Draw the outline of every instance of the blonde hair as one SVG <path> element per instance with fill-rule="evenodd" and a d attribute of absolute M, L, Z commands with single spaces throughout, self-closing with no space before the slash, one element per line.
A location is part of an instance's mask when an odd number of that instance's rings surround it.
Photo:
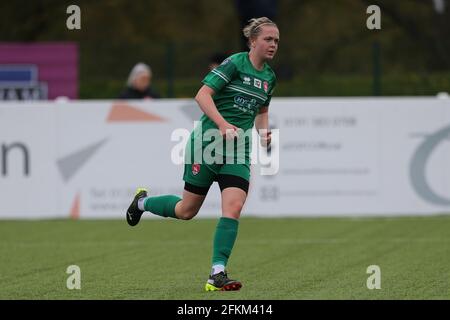
<path fill-rule="evenodd" d="M 277 25 L 267 17 L 261 17 L 257 18 L 253 18 L 248 21 L 249 22 L 242 30 L 245 37 L 249 40 L 254 38 L 258 36 L 261 30 L 261 27 L 265 25 L 271 25 L 277 27 Z"/>

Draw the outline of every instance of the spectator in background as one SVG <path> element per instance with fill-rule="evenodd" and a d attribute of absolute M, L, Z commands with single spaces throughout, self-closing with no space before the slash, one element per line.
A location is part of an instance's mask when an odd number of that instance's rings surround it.
<path fill-rule="evenodd" d="M 137 63 L 131 71 L 127 81 L 127 88 L 119 95 L 119 99 L 154 99 L 161 98 L 159 94 L 152 90 L 151 86 L 152 78 L 152 73 L 151 68 L 147 65 L 143 63 Z"/>

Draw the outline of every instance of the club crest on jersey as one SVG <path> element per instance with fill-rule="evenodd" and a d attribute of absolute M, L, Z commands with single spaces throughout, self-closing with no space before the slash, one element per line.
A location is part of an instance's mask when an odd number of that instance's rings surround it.
<path fill-rule="evenodd" d="M 251 78 L 247 76 L 246 75 L 243 79 L 243 84 L 250 85 L 251 85 Z"/>
<path fill-rule="evenodd" d="M 261 89 L 262 82 L 261 81 L 261 80 L 255 78 L 254 81 L 254 86 L 260 89 Z"/>
<path fill-rule="evenodd" d="M 196 163 L 192 164 L 192 173 L 193 175 L 197 175 L 200 171 L 200 164 Z"/>
<path fill-rule="evenodd" d="M 264 90 L 267 94 L 268 90 L 268 82 L 266 81 L 265 82 L 264 80 L 263 85 Z"/>

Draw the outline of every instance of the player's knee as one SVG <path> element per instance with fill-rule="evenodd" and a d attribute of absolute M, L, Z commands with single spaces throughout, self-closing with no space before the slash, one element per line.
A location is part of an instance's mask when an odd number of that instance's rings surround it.
<path fill-rule="evenodd" d="M 244 204 L 244 202 L 240 200 L 230 200 L 226 205 L 226 206 L 225 210 L 231 214 L 240 214 Z"/>
<path fill-rule="evenodd" d="M 183 209 L 178 215 L 177 213 L 178 218 L 182 219 L 183 220 L 189 220 L 195 217 L 199 210 L 199 208 L 195 207 L 185 207 L 187 208 L 183 208 Z"/>
<path fill-rule="evenodd" d="M 185 213 L 181 213 L 183 214 L 178 215 L 178 218 L 182 220 L 192 220 L 190 219 L 194 218 L 195 215 Z"/>

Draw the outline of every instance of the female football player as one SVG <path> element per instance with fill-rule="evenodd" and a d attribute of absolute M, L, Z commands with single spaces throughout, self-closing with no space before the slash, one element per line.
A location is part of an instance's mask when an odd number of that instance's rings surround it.
<path fill-rule="evenodd" d="M 149 197 L 146 189 L 138 189 L 126 215 L 127 221 L 131 226 L 136 225 L 145 211 L 161 216 L 187 220 L 192 219 L 199 211 L 212 183 L 217 180 L 221 191 L 222 215 L 217 224 L 213 242 L 212 269 L 205 287 L 206 291 L 227 290 L 239 290 L 242 285 L 239 281 L 228 278 L 226 268 L 238 232 L 239 218 L 248 193 L 250 174 L 250 157 L 251 135 L 245 134 L 256 127 L 263 146 L 268 146 L 272 140 L 268 127 L 268 109 L 276 81 L 275 75 L 267 62 L 273 59 L 277 52 L 279 40 L 279 31 L 275 23 L 265 17 L 251 19 L 243 31 L 247 39 L 250 51 L 233 54 L 206 75 L 195 99 L 204 114 L 200 119 L 200 123 L 193 131 L 187 144 L 183 179 L 185 183 L 182 198 L 175 195 L 168 195 Z M 212 140 L 211 136 L 220 137 Z M 245 135 L 250 139 L 242 139 Z"/>

